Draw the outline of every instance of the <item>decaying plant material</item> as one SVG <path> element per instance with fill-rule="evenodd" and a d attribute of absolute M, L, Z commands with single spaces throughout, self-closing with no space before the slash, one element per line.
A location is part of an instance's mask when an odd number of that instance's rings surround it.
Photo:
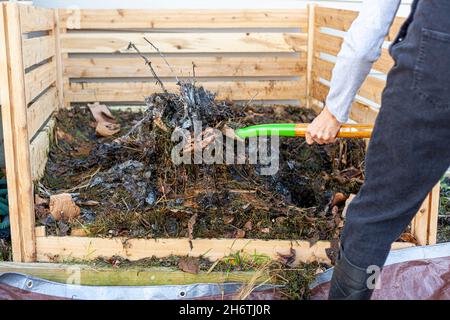
<path fill-rule="evenodd" d="M 49 227 L 50 232 L 65 235 L 72 229 L 84 229 L 89 235 L 138 237 L 239 238 L 286 239 L 309 239 L 313 241 L 337 238 L 342 224 L 341 212 L 348 194 L 357 192 L 363 180 L 364 142 L 359 140 L 342 140 L 330 146 L 308 146 L 302 138 L 283 138 L 280 143 L 280 163 L 278 172 L 271 176 L 261 175 L 261 165 L 245 164 L 173 164 L 171 157 L 172 148 L 179 142 L 170 140 L 174 130 L 184 129 L 192 140 L 196 122 L 201 120 L 201 130 L 234 128 L 261 123 L 280 122 L 309 122 L 316 116 L 311 110 L 282 106 L 240 106 L 215 99 L 215 95 L 193 81 L 178 81 L 179 93 L 169 93 L 154 71 L 149 60 L 143 56 L 164 93 L 153 94 L 145 99 L 147 109 L 142 113 L 117 111 L 110 114 L 104 111 L 97 113 L 81 108 L 60 111 L 57 117 L 56 142 L 51 148 L 45 175 L 37 188 L 44 199 L 52 194 L 69 193 L 82 211 L 79 218 L 63 223 L 46 214 L 47 209 L 45 202 L 36 206 L 38 220 Z M 99 115 L 113 120 L 119 132 L 103 137 L 98 136 Z M 211 143 L 204 139 L 199 148 L 205 148 Z M 223 143 L 224 155 L 227 146 Z M 184 152 L 194 150 L 187 147 Z"/>

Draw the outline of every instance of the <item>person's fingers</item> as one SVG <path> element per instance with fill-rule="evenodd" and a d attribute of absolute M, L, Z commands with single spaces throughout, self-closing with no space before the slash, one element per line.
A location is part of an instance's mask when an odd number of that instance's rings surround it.
<path fill-rule="evenodd" d="M 309 131 L 307 131 L 305 135 L 306 141 L 308 145 L 312 145 L 314 142 L 314 141 Z"/>

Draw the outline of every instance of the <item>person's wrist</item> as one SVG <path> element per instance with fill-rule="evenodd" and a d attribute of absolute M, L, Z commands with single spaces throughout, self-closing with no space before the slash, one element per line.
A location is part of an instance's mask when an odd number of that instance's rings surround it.
<path fill-rule="evenodd" d="M 328 108 L 326 105 L 325 107 L 324 107 L 322 112 L 324 112 L 327 117 L 332 121 L 336 123 L 336 125 L 341 125 L 341 123 L 336 117 Z"/>

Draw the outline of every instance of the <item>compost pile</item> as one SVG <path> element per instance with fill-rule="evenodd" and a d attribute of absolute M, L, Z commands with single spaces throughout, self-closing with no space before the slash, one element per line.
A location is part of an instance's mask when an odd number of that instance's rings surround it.
<path fill-rule="evenodd" d="M 61 110 L 56 117 L 55 143 L 51 147 L 45 175 L 37 185 L 36 213 L 39 223 L 46 225 L 50 234 L 65 235 L 116 236 L 153 238 L 166 237 L 215 238 L 308 239 L 312 241 L 336 239 L 343 224 L 341 214 L 347 197 L 359 190 L 363 180 L 364 141 L 358 140 L 341 140 L 332 145 L 322 146 L 309 146 L 301 138 L 284 138 L 280 139 L 279 170 L 274 176 L 260 175 L 261 165 L 193 164 L 174 165 L 171 158 L 171 151 L 178 142 L 171 141 L 172 132 L 181 128 L 193 132 L 193 121 L 201 121 L 204 128 L 235 128 L 261 123 L 284 122 L 309 122 L 316 116 L 312 110 L 297 107 L 277 106 L 242 106 L 216 101 L 214 95 L 192 81 L 179 82 L 179 94 L 165 92 L 152 95 L 146 99 L 147 109 L 143 112 L 112 111 L 121 131 L 109 137 L 97 137 L 95 128 L 96 124 L 88 108 L 77 107 L 71 110 Z M 69 219 L 57 219 L 49 213 L 48 196 L 69 192 L 79 210 L 79 214 Z"/>

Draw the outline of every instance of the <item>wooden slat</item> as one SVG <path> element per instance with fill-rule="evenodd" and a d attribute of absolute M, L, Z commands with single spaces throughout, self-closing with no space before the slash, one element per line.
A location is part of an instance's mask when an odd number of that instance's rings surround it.
<path fill-rule="evenodd" d="M 315 42 L 314 46 L 315 50 L 315 55 L 318 56 L 318 53 L 321 52 L 336 56 L 337 56 L 341 48 L 343 42 L 343 38 L 319 32 L 318 31 L 315 37 Z M 380 58 L 374 63 L 373 68 L 378 71 L 385 73 L 389 72 L 393 65 L 393 61 L 387 49 L 383 47 Z"/>
<path fill-rule="evenodd" d="M 302 33 L 191 33 L 102 33 L 90 32 L 88 33 L 66 33 L 61 35 L 61 44 L 63 53 L 132 53 L 135 51 L 127 49 L 129 42 L 134 42 L 141 52 L 149 52 L 153 53 L 156 51 L 142 38 L 147 37 L 163 53 L 235 52 L 295 52 L 306 51 L 306 47 L 307 35 Z"/>
<path fill-rule="evenodd" d="M 228 57 L 224 56 L 204 57 L 171 57 L 165 58 L 174 70 L 177 76 L 192 76 L 192 63 L 195 63 L 195 72 L 197 77 L 229 77 L 256 76 L 299 76 L 305 72 L 306 64 L 305 53 L 302 58 L 294 57 Z M 134 57 L 100 58 L 68 58 L 63 61 L 64 67 L 64 76 L 72 78 L 101 78 L 118 77 L 122 78 L 129 77 L 147 77 L 151 76 L 151 72 L 140 57 Z M 151 58 L 152 65 L 159 77 L 172 77 L 175 76 L 160 57 Z"/>
<path fill-rule="evenodd" d="M 48 36 L 26 39 L 23 40 L 24 64 L 24 68 L 30 67 L 35 64 L 39 63 L 55 55 L 55 38 L 50 35 Z"/>
<path fill-rule="evenodd" d="M 51 34 L 54 38 L 55 44 L 55 48 L 56 78 L 56 84 L 58 100 L 57 108 L 63 107 L 64 103 L 64 87 L 63 66 L 62 62 L 63 58 L 61 52 L 60 36 L 61 32 L 60 21 L 58 14 L 58 10 L 54 10 L 56 24 Z M 65 54 L 65 58 L 66 56 L 68 54 Z"/>
<path fill-rule="evenodd" d="M 381 99 L 382 93 L 386 83 L 385 81 L 371 76 L 368 76 L 360 88 L 358 94 L 363 97 L 375 102 L 381 105 Z M 331 81 L 333 68 L 334 68 L 334 63 L 317 58 L 313 62 L 313 74 L 316 79 L 322 78 L 328 81 Z"/>
<path fill-rule="evenodd" d="M 369 106 L 366 105 L 358 101 L 354 101 L 352 104 L 352 107 L 350 111 L 350 118 L 355 121 L 359 123 L 368 123 L 373 124 L 375 121 L 378 114 L 378 111 Z M 313 81 L 312 97 L 320 102 L 324 103 L 329 91 L 329 87 L 317 81 Z"/>
<path fill-rule="evenodd" d="M 200 283 L 211 283 L 215 284 L 229 282 L 247 283 L 256 280 L 255 284 L 264 283 L 273 283 L 275 279 L 267 272 L 245 271 L 222 272 L 218 271 L 208 272 L 202 271 L 197 274 L 193 274 L 181 271 L 180 268 L 131 266 L 125 268 L 107 267 L 95 267 L 89 265 L 50 263 L 22 263 L 0 262 L 0 273 L 12 272 L 25 274 L 47 280 L 65 284 L 71 284 L 76 281 L 76 284 L 90 286 L 144 286 L 167 285 L 186 285 Z"/>
<path fill-rule="evenodd" d="M 122 9 L 92 10 L 88 9 L 78 10 L 69 10 L 59 10 L 63 27 L 69 29 L 131 29 L 170 28 L 293 28 L 306 27 L 306 11 L 302 9 L 252 10 L 162 10 Z"/>
<path fill-rule="evenodd" d="M 27 108 L 25 92 L 25 86 L 22 45 L 19 10 L 17 3 L 10 2 L 1 4 L 0 43 L 0 82 L 2 105 L 2 116 L 8 188 L 9 212 L 11 227 L 11 232 L 13 259 L 17 262 L 30 262 L 35 260 L 35 236 L 34 232 L 35 222 L 33 187 L 31 176 L 31 171 L 27 122 Z"/>
<path fill-rule="evenodd" d="M 218 99 L 249 100 L 253 98 L 256 100 L 275 100 L 304 99 L 306 94 L 305 85 L 305 80 L 298 81 L 260 81 L 224 82 L 220 81 L 216 82 L 207 82 L 201 83 L 206 88 L 216 93 Z M 88 102 L 93 101 L 116 102 L 140 102 L 144 101 L 144 97 L 156 92 L 161 92 L 161 88 L 151 80 L 147 82 L 107 82 L 100 83 L 96 82 L 88 83 L 71 83 L 66 93 L 71 102 Z M 179 87 L 174 83 L 165 83 L 166 88 L 170 91 L 177 92 Z"/>
<path fill-rule="evenodd" d="M 312 81 L 312 74 L 314 54 L 314 39 L 316 32 L 315 23 L 316 11 L 317 5 L 313 4 L 308 4 L 307 8 L 308 10 L 308 36 L 307 59 L 307 69 L 306 73 L 307 83 L 307 94 L 306 107 L 309 108 L 311 107 Z"/>
<path fill-rule="evenodd" d="M 428 195 L 422 204 L 421 207 L 411 223 L 411 232 L 417 241 L 419 245 L 428 245 L 436 243 L 439 208 L 440 184 L 438 183 Z"/>
<path fill-rule="evenodd" d="M 323 27 L 335 29 L 342 31 L 348 31 L 351 25 L 354 20 L 358 15 L 357 11 L 320 7 L 316 11 L 316 27 Z M 393 41 L 398 33 L 402 24 L 403 24 L 406 18 L 400 17 L 396 17 L 386 39 L 388 41 Z"/>
<path fill-rule="evenodd" d="M 20 5 L 19 8 L 20 12 L 21 30 L 22 33 L 26 33 L 36 31 L 42 31 L 51 30 L 54 26 L 54 13 L 52 9 L 47 9 L 34 7 L 30 5 Z"/>
<path fill-rule="evenodd" d="M 57 92 L 56 87 L 52 87 L 28 108 L 27 113 L 28 135 L 30 140 L 48 119 L 52 113 L 56 108 L 58 103 L 57 98 Z"/>
<path fill-rule="evenodd" d="M 55 83 L 56 79 L 56 65 L 54 59 L 52 61 L 41 66 L 26 74 L 25 77 L 25 89 L 27 105 L 29 103 L 46 89 L 50 86 Z"/>
<path fill-rule="evenodd" d="M 309 241 L 293 240 L 262 240 L 240 239 L 195 239 L 191 241 L 183 238 L 173 239 L 134 239 L 112 238 L 114 239 L 79 237 L 37 237 L 37 261 L 48 262 L 54 259 L 62 259 L 66 258 L 90 260 L 100 257 L 107 257 L 118 256 L 126 258 L 132 261 L 150 257 L 164 258 L 173 255 L 184 256 L 188 255 L 196 257 L 202 256 L 213 261 L 237 252 L 244 252 L 250 254 L 262 254 L 274 259 L 279 259 L 279 254 L 291 254 L 292 250 L 295 251 L 295 264 L 302 262 L 310 263 L 315 261 L 329 263 L 329 259 L 325 251 L 330 247 L 329 241 L 319 241 L 312 245 Z M 415 245 L 408 243 L 395 243 L 392 248 L 405 248 Z"/>
<path fill-rule="evenodd" d="M 46 126 L 36 135 L 29 145 L 29 149 L 31 162 L 31 176 L 30 181 L 37 181 L 42 178 L 48 158 L 48 154 L 50 146 L 50 142 L 52 139 L 53 130 L 55 125 L 54 119 L 50 119 Z"/>

